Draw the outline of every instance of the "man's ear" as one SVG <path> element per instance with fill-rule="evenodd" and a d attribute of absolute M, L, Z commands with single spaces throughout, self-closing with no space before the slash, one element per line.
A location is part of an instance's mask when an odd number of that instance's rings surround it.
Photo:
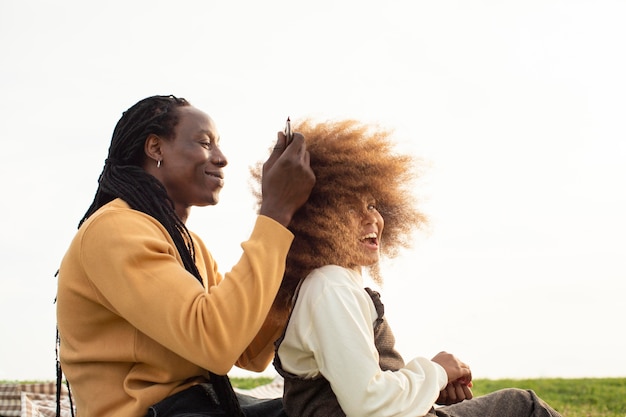
<path fill-rule="evenodd" d="M 162 143 L 162 139 L 158 135 L 154 134 L 149 134 L 145 141 L 144 149 L 147 159 L 152 159 L 155 165 L 163 160 L 162 148 L 161 147 Z"/>

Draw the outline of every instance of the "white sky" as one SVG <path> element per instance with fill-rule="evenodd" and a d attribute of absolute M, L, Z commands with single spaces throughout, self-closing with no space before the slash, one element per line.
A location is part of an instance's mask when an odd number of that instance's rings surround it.
<path fill-rule="evenodd" d="M 431 162 L 421 192 L 433 224 L 429 234 L 418 237 L 414 248 L 386 267 L 383 301 L 404 357 L 432 356 L 440 350 L 451 351 L 471 365 L 475 378 L 626 376 L 626 339 L 623 326 L 626 285 L 626 123 L 625 2 L 600 0 L 368 1 L 111 1 L 105 2 L 4 0 L 0 2 L 0 129 L 1 133 L 0 184 L 4 192 L 1 220 L 0 305 L 0 379 L 54 379 L 55 272 L 79 220 L 92 200 L 114 126 L 123 111 L 140 99 L 153 94 L 178 94 L 213 116 L 222 134 L 222 145 L 231 163 L 219 206 L 194 209 L 188 225 L 202 236 L 225 271 L 236 261 L 254 219 L 253 201 L 247 185 L 248 166 L 265 157 L 286 117 L 356 118 L 394 128 L 406 147 Z"/>

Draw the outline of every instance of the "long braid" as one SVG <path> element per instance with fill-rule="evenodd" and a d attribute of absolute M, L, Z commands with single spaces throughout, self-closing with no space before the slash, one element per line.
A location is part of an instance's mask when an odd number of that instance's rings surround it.
<path fill-rule="evenodd" d="M 131 208 L 152 216 L 164 226 L 172 238 L 183 262 L 185 269 L 191 273 L 202 283 L 202 279 L 195 263 L 195 252 L 192 238 L 185 225 L 175 212 L 173 203 L 167 194 L 165 187 L 154 177 L 141 168 L 145 158 L 144 149 L 145 140 L 151 133 L 170 139 L 174 137 L 174 129 L 178 121 L 178 107 L 191 105 L 183 98 L 178 98 L 170 95 L 149 97 L 138 102 L 124 113 L 114 129 L 108 156 L 98 181 L 99 185 L 92 203 L 80 222 L 79 226 L 101 207 L 116 198 L 122 198 Z M 227 376 L 217 375 L 209 371 L 210 378 L 221 403 L 232 416 L 243 416 L 238 400 Z"/>

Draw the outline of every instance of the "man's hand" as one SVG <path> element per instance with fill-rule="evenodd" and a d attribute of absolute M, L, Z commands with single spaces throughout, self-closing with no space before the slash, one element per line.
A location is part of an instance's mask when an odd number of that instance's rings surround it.
<path fill-rule="evenodd" d="M 272 153 L 263 166 L 262 181 L 262 200 L 260 213 L 274 219 L 286 227 L 297 210 L 306 202 L 315 183 L 315 176 L 309 164 L 309 155 L 302 135 L 298 133 L 293 133 L 293 141 L 287 144 L 284 132 L 279 132 L 277 142 Z"/>

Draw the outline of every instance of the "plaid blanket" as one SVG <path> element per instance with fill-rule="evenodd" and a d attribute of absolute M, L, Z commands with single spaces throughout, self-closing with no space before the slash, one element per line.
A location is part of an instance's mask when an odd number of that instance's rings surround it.
<path fill-rule="evenodd" d="M 0 384 L 0 417 L 56 417 L 56 383 L 50 382 L 48 383 L 22 384 Z M 67 388 L 63 385 L 61 393 L 61 417 L 71 416 L 69 398 L 67 392 Z"/>

